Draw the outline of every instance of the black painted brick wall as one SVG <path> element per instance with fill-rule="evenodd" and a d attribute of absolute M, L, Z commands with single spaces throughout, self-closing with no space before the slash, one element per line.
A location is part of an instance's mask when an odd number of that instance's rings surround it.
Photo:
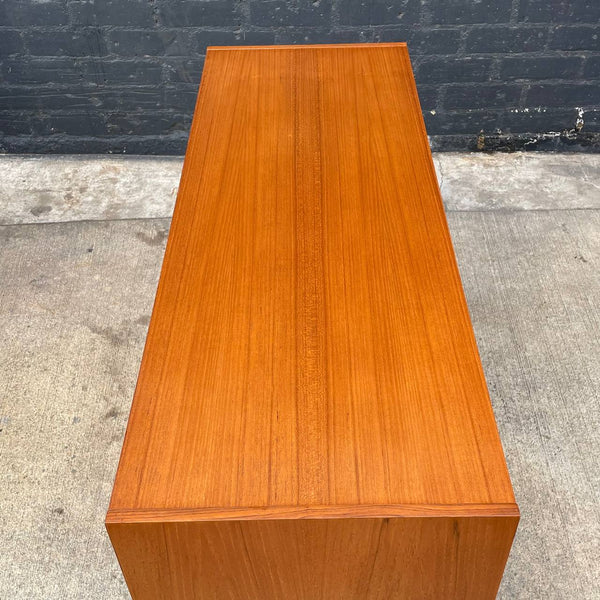
<path fill-rule="evenodd" d="M 571 149 L 597 151 L 600 147 L 600 0 L 0 0 L 0 152 L 81 152 L 184 153 L 206 45 L 408 41 L 428 131 L 435 149 Z"/>

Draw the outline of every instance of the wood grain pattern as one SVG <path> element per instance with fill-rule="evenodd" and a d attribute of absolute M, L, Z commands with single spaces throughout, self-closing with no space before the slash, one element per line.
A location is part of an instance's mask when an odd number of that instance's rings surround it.
<path fill-rule="evenodd" d="M 231 508 L 188 508 L 166 509 L 123 509 L 110 511 L 108 523 L 142 523 L 154 521 L 169 522 L 220 520 L 322 519 L 351 517 L 362 518 L 406 517 L 425 516 L 431 517 L 464 516 L 507 516 L 512 517 L 519 516 L 518 508 L 514 503 L 506 504 L 427 505 L 414 504 L 408 505 L 357 505 L 301 506 L 287 507 L 283 506 Z"/>
<path fill-rule="evenodd" d="M 414 527 L 422 558 L 443 538 L 446 553 L 451 549 L 448 518 L 482 517 L 488 525 L 464 525 L 475 529 L 503 522 L 502 552 L 486 552 L 500 575 L 511 542 L 518 513 L 486 387 L 439 194 L 406 47 L 402 44 L 213 48 L 208 51 L 168 244 L 107 522 L 125 573 L 134 573 L 125 539 L 133 530 L 194 545 L 194 557 L 205 553 L 195 535 L 208 535 L 229 559 L 238 551 L 233 536 L 255 537 L 241 522 L 277 522 L 261 531 L 266 545 L 288 534 L 304 537 L 302 519 L 311 523 L 306 536 L 334 535 L 337 545 L 348 535 L 355 541 L 379 536 L 389 517 L 412 517 L 419 520 L 395 519 L 391 531 Z M 274 588 L 260 598 L 400 597 L 382 593 L 388 582 L 349 596 L 286 590 L 286 597 Z M 206 598 L 260 597 L 235 595 L 221 579 L 210 579 Z M 203 574 L 167 598 L 196 598 Z M 491 593 L 433 596 L 426 591 L 409 597 L 492 598 Z M 240 522 L 218 532 L 205 522 Z M 471 561 L 471 543 L 466 541 L 459 561 Z M 474 533 L 471 542 L 484 546 L 487 533 Z M 273 569 L 293 568 L 282 558 Z M 390 568 L 400 559 L 386 554 Z M 454 590 L 468 589 L 455 578 Z M 148 565 L 160 560 L 151 551 Z M 316 523 L 337 518 L 338 525 Z"/>
<path fill-rule="evenodd" d="M 339 600 L 376 599 L 381 600 L 483 600 L 495 597 L 518 518 L 456 518 L 283 520 L 226 522 L 115 524 L 109 526 L 110 536 L 119 556 L 127 580 L 138 582 L 133 597 L 145 600 L 215 598 L 254 600 L 276 599 Z"/>

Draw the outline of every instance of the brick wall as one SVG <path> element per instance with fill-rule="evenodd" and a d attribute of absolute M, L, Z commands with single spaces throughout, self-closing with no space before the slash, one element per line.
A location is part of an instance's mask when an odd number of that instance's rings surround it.
<path fill-rule="evenodd" d="M 206 45 L 408 41 L 428 131 L 435 149 L 570 149 L 594 151 L 600 150 L 600 0 L 94 0 L 0 0 L 0 152 L 113 152 L 169 154 L 184 152 Z"/>

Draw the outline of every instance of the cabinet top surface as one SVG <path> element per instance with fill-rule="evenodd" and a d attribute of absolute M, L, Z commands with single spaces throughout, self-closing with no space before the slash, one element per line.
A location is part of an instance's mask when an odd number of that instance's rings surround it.
<path fill-rule="evenodd" d="M 513 505 L 514 498 L 466 306 L 424 128 L 406 46 L 402 44 L 212 48 L 208 51 L 163 267 L 109 513 L 136 512 L 302 510 L 385 512 L 385 507 Z"/>

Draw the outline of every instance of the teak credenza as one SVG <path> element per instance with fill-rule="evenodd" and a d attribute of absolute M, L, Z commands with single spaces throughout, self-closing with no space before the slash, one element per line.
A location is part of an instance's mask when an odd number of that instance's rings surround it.
<path fill-rule="evenodd" d="M 446 223 L 406 47 L 400 44 L 209 48 L 165 258 L 106 524 L 133 599 L 288 600 L 490 600 L 495 597 L 519 518 Z"/>

